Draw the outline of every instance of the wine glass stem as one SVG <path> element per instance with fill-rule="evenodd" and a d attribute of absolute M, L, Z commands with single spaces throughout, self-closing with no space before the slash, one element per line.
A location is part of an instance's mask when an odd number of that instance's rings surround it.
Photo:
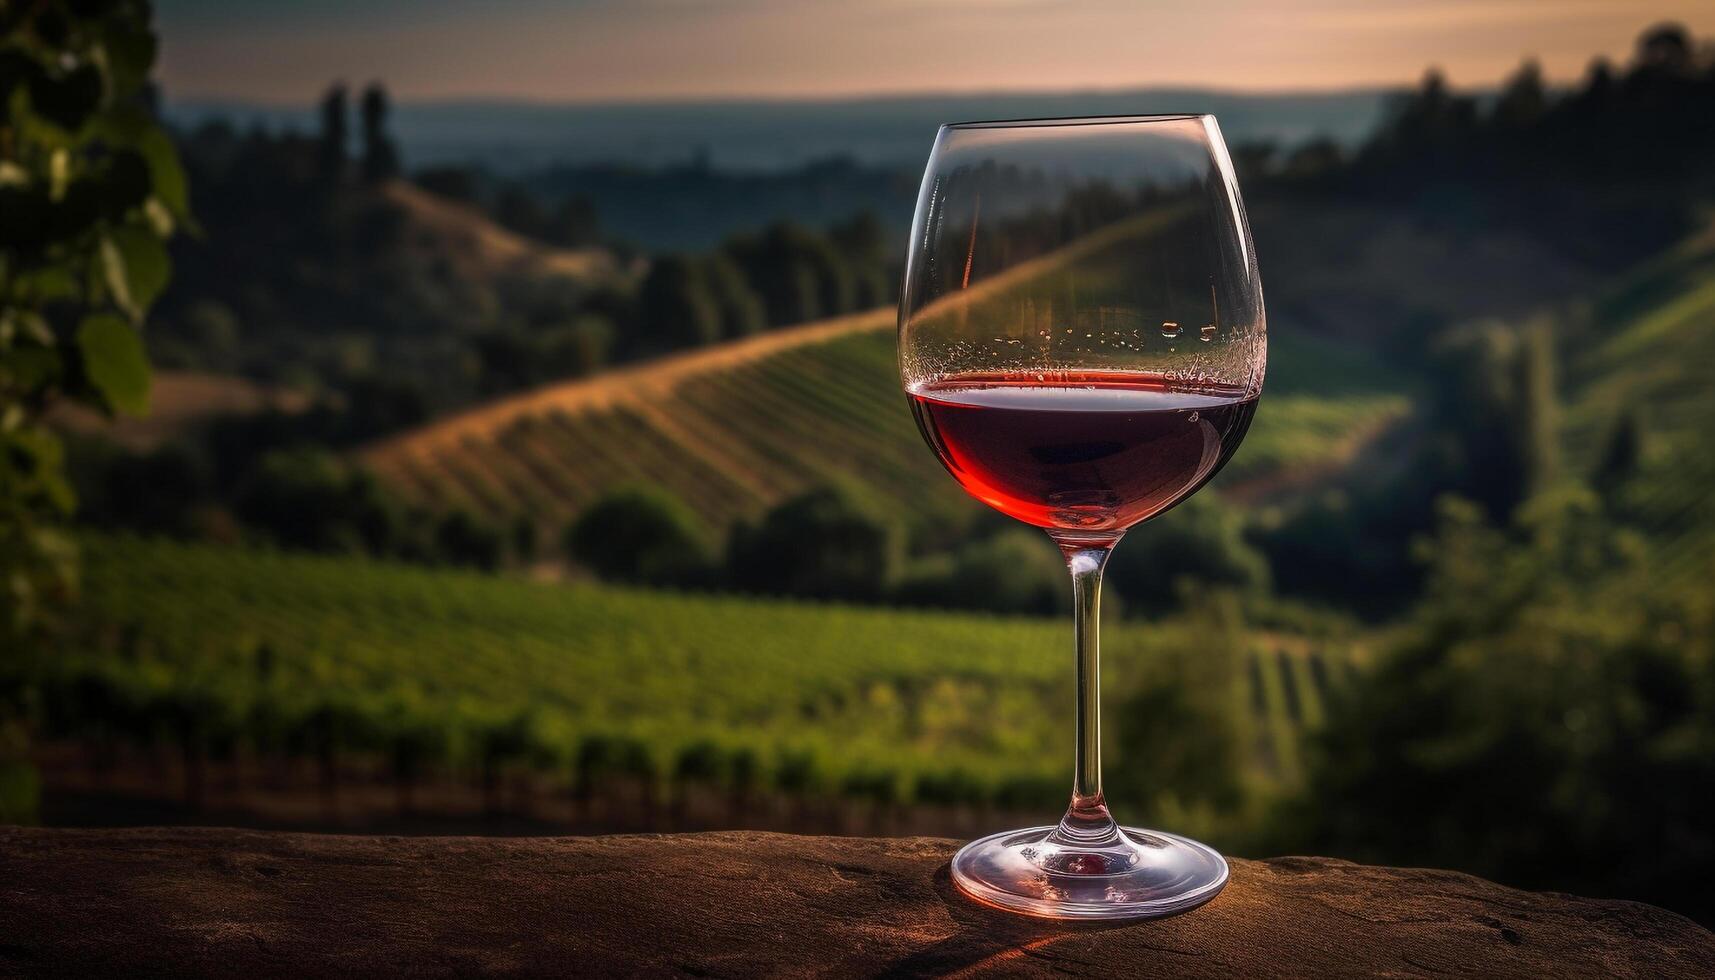
<path fill-rule="evenodd" d="M 1070 806 L 1053 836 L 1061 843 L 1096 847 L 1116 841 L 1120 833 L 1108 810 L 1102 791 L 1099 657 L 1099 619 L 1101 578 L 1112 544 L 1101 546 L 1066 547 L 1065 553 L 1073 584 L 1077 680 L 1076 691 L 1076 732 L 1074 782 Z"/>

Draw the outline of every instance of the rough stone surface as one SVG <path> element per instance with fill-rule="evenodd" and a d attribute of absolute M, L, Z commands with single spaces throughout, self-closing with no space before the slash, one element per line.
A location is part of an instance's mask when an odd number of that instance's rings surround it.
<path fill-rule="evenodd" d="M 1466 974 L 1478 976 L 1715 976 L 1715 935 L 1682 917 L 1647 905 L 1518 891 L 1458 873 L 1370 867 L 1317 857 L 1235 862 L 1229 888 L 1211 904 L 1178 918 L 1106 927 L 1021 919 L 975 905 L 954 892 L 946 871 L 956 843 L 944 840 L 824 838 L 755 833 L 577 838 L 422 838 L 326 836 L 209 829 L 59 830 L 0 828 L 0 974 L 292 976 L 501 973 L 741 977 L 1073 974 L 1194 977 Z"/>

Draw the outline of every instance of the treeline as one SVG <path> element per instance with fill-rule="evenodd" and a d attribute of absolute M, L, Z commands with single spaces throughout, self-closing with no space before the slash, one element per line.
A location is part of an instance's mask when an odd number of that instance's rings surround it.
<path fill-rule="evenodd" d="M 494 387 L 470 352 L 474 337 L 514 324 L 546 329 L 576 326 L 599 291 L 601 283 L 510 268 L 446 230 L 431 226 L 384 192 L 400 171 L 397 150 L 387 132 L 388 105 L 384 89 L 372 85 L 361 98 L 359 140 L 352 137 L 350 98 L 338 85 L 323 100 L 317 134 L 240 129 L 218 120 L 179 136 L 202 234 L 176 245 L 174 276 L 150 329 L 150 350 L 159 366 L 235 373 L 309 392 L 341 393 L 361 385 L 411 386 L 431 411 L 455 407 Z M 570 353 L 593 369 L 603 356 L 599 346 Z"/>
<path fill-rule="evenodd" d="M 1329 853 L 1364 861 L 1457 868 L 1520 886 L 1645 899 L 1710 922 L 1715 910 L 1704 883 L 1715 866 L 1715 612 L 1710 603 L 1707 555 L 1696 554 L 1703 516 L 1686 507 L 1665 516 L 1643 504 L 1656 495 L 1696 500 L 1703 466 L 1692 445 L 1646 426 L 1652 406 L 1610 398 L 1605 419 L 1581 404 L 1584 445 L 1569 459 L 1559 400 L 1566 361 L 1646 322 L 1693 331 L 1699 303 L 1666 307 L 1695 288 L 1695 277 L 1663 259 L 1591 308 L 1564 304 L 1513 322 L 1420 323 L 1392 345 L 1426 367 L 1425 397 L 1398 465 L 1288 514 L 1258 537 L 1284 591 L 1301 595 L 1341 595 L 1359 607 L 1400 613 L 1372 670 L 1333 704 L 1309 754 L 1305 787 L 1270 818 L 1263 850 Z M 1579 87 L 1556 95 L 1529 64 L 1487 106 L 1451 93 L 1437 73 L 1398 106 L 1393 122 L 1357 156 L 1300 180 L 1328 200 L 1392 200 L 1444 226 L 1485 220 L 1555 241 L 1593 267 L 1632 261 L 1681 236 L 1715 192 L 1715 58 L 1678 27 L 1650 29 L 1623 72 L 1599 60 Z M 1656 425 L 1689 433 L 1698 422 L 1675 416 Z M 1674 377 L 1664 352 L 1653 377 Z"/>
<path fill-rule="evenodd" d="M 703 251 L 783 215 L 810 227 L 828 227 L 866 210 L 890 216 L 889 239 L 903 240 L 920 174 L 902 168 L 866 165 L 842 156 L 811 162 L 787 171 L 747 172 L 716 168 L 703 153 L 680 164 L 655 167 L 622 163 L 560 165 L 509 177 L 475 165 L 437 164 L 414 171 L 413 181 L 437 194 L 479 205 L 504 226 L 542 240 L 570 245 L 588 244 L 598 240 L 577 233 L 592 226 L 581 223 L 593 214 L 608 244 L 627 243 L 646 252 Z"/>
<path fill-rule="evenodd" d="M 1398 612 L 1416 597 L 1424 570 L 1413 549 L 1414 541 L 1435 527 L 1437 501 L 1449 493 L 1465 498 L 1491 519 L 1504 519 L 1526 499 L 1565 478 L 1580 479 L 1611 488 L 1637 461 L 1610 451 L 1590 473 L 1570 472 L 1562 465 L 1559 392 L 1561 348 L 1579 334 L 1577 310 L 1564 310 L 1518 323 L 1487 320 L 1445 328 L 1433 334 L 1423 358 L 1419 379 L 1426 393 L 1397 439 L 1391 464 L 1303 501 L 1251 531 L 1285 595 L 1324 602 L 1337 598 L 1343 606 L 1375 617 Z M 1607 439 L 1625 439 L 1623 426 Z"/>
<path fill-rule="evenodd" d="M 1549 87 L 1536 60 L 1526 60 L 1491 99 L 1458 93 L 1439 69 L 1429 69 L 1416 89 L 1397 98 L 1375 135 L 1348 153 L 1331 140 L 1314 140 L 1288 150 L 1268 143 L 1235 147 L 1234 159 L 1254 196 L 1361 201 L 1408 209 L 1429 225 L 1456 232 L 1481 233 L 1505 228 L 1527 232 L 1574 259 L 1605 271 L 1619 270 L 1683 238 L 1699 219 L 1691 203 L 1715 194 L 1715 55 L 1680 25 L 1667 22 L 1641 33 L 1629 63 L 1619 67 L 1603 56 L 1593 60 L 1580 83 L 1562 91 Z"/>
<path fill-rule="evenodd" d="M 369 473 L 316 441 L 304 439 L 302 417 L 271 411 L 259 415 L 226 417 L 210 425 L 200 441 L 184 440 L 139 453 L 96 441 L 74 441 L 70 454 L 71 471 L 80 501 L 79 522 L 85 526 L 234 544 L 263 543 L 303 550 L 490 569 L 527 566 L 539 559 L 537 526 L 523 518 L 502 526 L 479 520 L 463 510 L 429 511 L 402 502 Z M 336 412 L 324 416 L 336 427 L 346 416 Z"/>
<path fill-rule="evenodd" d="M 1065 610 L 1070 584 L 1061 555 L 1042 532 L 987 515 L 949 546 L 912 550 L 903 529 L 856 488 L 832 483 L 781 502 L 753 521 L 739 521 L 720 542 L 703 527 L 689 508 L 661 488 L 622 488 L 600 499 L 567 528 L 562 540 L 565 558 L 611 582 L 905 606 L 974 610 L 1010 615 L 1051 615 Z M 1110 565 L 1112 607 L 1157 614 L 1179 608 L 1182 591 L 1195 585 L 1255 599 L 1267 595 L 1271 577 L 1264 559 L 1244 538 L 1242 516 L 1212 496 L 1189 501 L 1116 550 Z"/>
<path fill-rule="evenodd" d="M 897 271 L 891 263 L 879 221 L 865 212 L 822 233 L 790 222 L 775 222 L 758 232 L 737 236 L 707 253 L 668 253 L 651 258 L 636 289 L 609 288 L 592 298 L 570 327 L 524 322 L 485 332 L 474 339 L 486 395 L 577 376 L 609 363 L 628 361 L 876 307 L 894 301 Z M 596 338 L 590 355 L 565 357 L 564 350 L 586 337 Z"/>
<path fill-rule="evenodd" d="M 1441 499 L 1435 530 L 1417 548 L 1428 569 L 1424 591 L 1367 677 L 1331 703 L 1324 732 L 1314 740 L 1303 793 L 1269 821 L 1268 851 L 1312 851 L 1374 862 L 1456 868 L 1516 885 L 1650 901 L 1709 922 L 1715 913 L 1706 884 L 1715 866 L 1715 614 L 1706 587 L 1708 563 L 1693 578 L 1664 581 L 1655 574 L 1652 552 L 1615 506 L 1572 481 L 1562 481 L 1495 518 L 1458 496 Z"/>
<path fill-rule="evenodd" d="M 404 179 L 397 147 L 389 132 L 389 100 L 382 85 L 372 84 L 354 101 L 344 85 L 335 85 L 321 101 L 316 133 L 244 131 L 217 119 L 179 136 L 203 234 L 175 246 L 175 275 L 150 332 L 151 353 L 163 367 L 221 371 L 328 395 L 331 407 L 373 388 L 406 389 L 432 414 L 517 389 L 587 374 L 612 364 L 884 304 L 892 299 L 897 273 L 879 220 L 854 206 L 825 230 L 782 221 L 729 239 L 708 251 L 648 257 L 605 231 L 587 195 L 542 193 L 526 182 L 491 179 L 460 168 L 430 168 L 412 178 L 425 190 L 471 209 L 541 246 L 590 250 L 598 266 L 610 255 L 613 272 L 569 275 L 484 255 L 479 226 L 445 228 L 387 194 L 389 183 Z"/>
<path fill-rule="evenodd" d="M 525 514 L 501 523 L 458 508 L 431 511 L 406 504 L 364 469 L 302 435 L 303 417 L 272 412 L 218 419 L 196 441 L 184 440 L 139 453 L 96 441 L 73 442 L 71 460 L 84 525 L 95 528 L 494 570 L 528 568 L 539 563 L 565 564 L 620 584 L 1027 615 L 1063 612 L 1069 586 L 1062 560 L 1043 533 L 982 512 L 971 525 L 925 539 L 852 484 L 827 483 L 726 529 L 711 528 L 669 491 L 649 484 L 621 487 L 598 499 L 565 528 L 543 528 Z M 1112 607 L 1152 614 L 1176 609 L 1180 590 L 1193 584 L 1230 590 L 1255 600 L 1267 599 L 1273 578 L 1266 557 L 1251 540 L 1243 513 L 1211 494 L 1189 500 L 1123 544 L 1110 564 L 1119 593 Z M 337 439 L 345 413 L 329 412 L 325 438 Z"/>

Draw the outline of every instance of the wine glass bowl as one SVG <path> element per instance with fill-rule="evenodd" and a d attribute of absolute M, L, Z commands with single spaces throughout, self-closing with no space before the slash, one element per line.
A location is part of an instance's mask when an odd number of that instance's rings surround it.
<path fill-rule="evenodd" d="M 1213 116 L 1171 115 L 965 123 L 942 127 L 927 167 L 914 218 L 899 317 L 899 361 L 903 384 L 924 439 L 966 491 L 1002 513 L 1046 530 L 1065 554 L 1073 583 L 1078 681 L 1074 774 L 1070 806 L 1058 826 L 1005 832 L 969 844 L 953 859 L 953 878 L 966 893 L 1000 908 L 1058 918 L 1127 918 L 1176 913 L 1211 899 L 1226 882 L 1227 865 L 1212 848 L 1172 834 L 1121 828 L 1111 819 L 1101 787 L 1097 624 L 1101 568 L 1122 534 L 1193 494 L 1223 467 L 1242 440 L 1254 413 L 1266 367 L 1266 321 L 1254 250 L 1232 166 Z"/>

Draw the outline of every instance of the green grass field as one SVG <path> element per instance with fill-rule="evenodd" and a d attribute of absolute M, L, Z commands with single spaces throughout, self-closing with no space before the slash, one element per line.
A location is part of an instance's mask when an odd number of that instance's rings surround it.
<path fill-rule="evenodd" d="M 82 739 L 110 731 L 137 739 L 249 745 L 265 751 L 358 753 L 382 758 L 415 751 L 431 764 L 478 767 L 490 756 L 575 777 L 590 767 L 619 766 L 652 778 L 752 778 L 777 788 L 889 799 L 1018 799 L 1058 795 L 1069 760 L 1071 691 L 1069 623 L 538 583 L 446 570 L 135 539 L 86 539 L 86 617 L 103 625 L 104 638 L 50 662 L 61 726 Z M 1341 648 L 1236 633 L 1233 705 L 1257 705 L 1255 777 L 1290 779 L 1301 731 L 1320 717 L 1323 695 L 1345 675 L 1350 655 Z M 1181 657 L 1208 657 L 1209 635 L 1183 623 L 1108 629 L 1104 652 L 1110 716 L 1125 712 L 1128 695 Z"/>

